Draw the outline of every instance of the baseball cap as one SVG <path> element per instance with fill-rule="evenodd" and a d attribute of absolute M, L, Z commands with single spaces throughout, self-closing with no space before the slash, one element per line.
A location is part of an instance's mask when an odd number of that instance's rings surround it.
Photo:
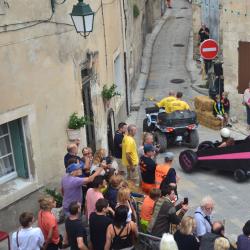
<path fill-rule="evenodd" d="M 154 146 L 151 144 L 145 144 L 144 147 L 144 153 L 151 152 L 151 151 L 155 151 L 156 150 Z"/>
<path fill-rule="evenodd" d="M 83 164 L 84 166 L 83 162 L 79 162 L 81 163 L 73 163 L 68 166 L 66 172 L 69 173 L 70 173 L 81 168 L 83 168 Z"/>
<path fill-rule="evenodd" d="M 166 152 L 164 155 L 164 158 L 169 160 L 173 160 L 174 158 L 174 153 L 170 152 Z"/>

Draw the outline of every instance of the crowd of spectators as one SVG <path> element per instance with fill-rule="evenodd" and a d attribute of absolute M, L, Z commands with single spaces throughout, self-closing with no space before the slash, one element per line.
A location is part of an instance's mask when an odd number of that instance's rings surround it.
<path fill-rule="evenodd" d="M 135 141 L 136 126 L 120 123 L 114 139 L 116 148 L 114 158 L 103 149 L 97 150 L 94 155 L 91 148 L 86 147 L 82 149 L 82 157 L 78 156 L 79 142 L 69 144 L 64 159 L 65 173 L 61 181 L 61 190 L 63 198 L 62 204 L 65 217 L 65 228 L 63 236 L 59 234 L 58 223 L 52 210 L 56 207 L 55 199 L 47 195 L 39 199 L 38 227 L 32 227 L 35 216 L 31 213 L 25 212 L 20 215 L 20 229 L 12 235 L 12 250 L 36 250 L 40 249 L 55 250 L 68 247 L 72 250 L 131 250 L 136 248 L 137 240 L 143 232 L 148 238 L 153 237 L 159 240 L 158 246 L 161 250 L 170 249 L 189 250 L 236 249 L 225 236 L 225 228 L 224 223 L 217 221 L 212 221 L 212 214 L 215 204 L 211 196 L 204 197 L 192 216 L 184 216 L 189 209 L 188 197 L 179 202 L 177 188 L 179 178 L 173 166 L 174 154 L 170 152 L 164 153 L 164 162 L 158 162 L 157 155 L 158 149 L 154 143 L 152 134 L 148 133 L 143 136 L 142 146 L 138 148 Z M 250 220 L 243 227 L 243 234 L 238 237 L 237 249 L 242 250 L 250 249 Z M 135 202 L 138 197 L 139 202 Z"/>

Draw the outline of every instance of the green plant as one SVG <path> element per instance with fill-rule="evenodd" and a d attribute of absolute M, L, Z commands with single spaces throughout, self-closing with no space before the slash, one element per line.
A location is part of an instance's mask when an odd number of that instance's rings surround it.
<path fill-rule="evenodd" d="M 75 111 L 70 117 L 69 119 L 68 128 L 71 129 L 81 129 L 79 128 L 83 127 L 90 122 L 88 118 L 84 116 L 80 116 L 80 118 Z"/>
<path fill-rule="evenodd" d="M 56 202 L 56 207 L 62 207 L 62 203 L 63 199 L 62 195 L 58 192 L 57 193 L 56 189 L 51 189 L 47 188 L 43 191 L 48 195 L 49 195 L 54 198 L 54 199 Z"/>
<path fill-rule="evenodd" d="M 134 18 L 136 18 L 140 15 L 140 11 L 137 5 L 135 3 L 133 6 L 133 14 Z"/>
<path fill-rule="evenodd" d="M 117 91 L 116 90 L 117 86 L 114 84 L 113 84 L 109 87 L 106 86 L 108 85 L 104 85 L 103 88 L 102 92 L 102 96 L 104 100 L 109 100 L 113 97 L 116 96 L 120 96 L 121 94 Z"/>

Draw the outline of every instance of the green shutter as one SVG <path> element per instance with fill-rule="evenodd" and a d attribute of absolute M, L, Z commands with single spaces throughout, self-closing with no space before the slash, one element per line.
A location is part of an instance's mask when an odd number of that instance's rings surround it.
<path fill-rule="evenodd" d="M 22 131 L 22 126 L 20 118 L 19 120 L 15 120 L 8 123 L 9 125 L 10 132 L 14 157 L 16 168 L 17 173 L 19 177 L 28 178 L 28 174 L 27 163 L 25 148 L 24 139 Z"/>

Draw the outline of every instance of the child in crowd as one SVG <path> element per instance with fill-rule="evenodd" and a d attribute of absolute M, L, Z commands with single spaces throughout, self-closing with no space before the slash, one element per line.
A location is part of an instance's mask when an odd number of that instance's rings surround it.
<path fill-rule="evenodd" d="M 141 212 L 140 217 L 141 217 L 140 221 L 143 232 L 147 232 L 147 228 L 150 221 L 152 217 L 153 212 L 155 203 L 160 197 L 161 196 L 161 192 L 160 189 L 158 189 L 154 188 L 150 190 L 149 196 L 146 196 L 141 207 Z"/>
<path fill-rule="evenodd" d="M 33 214 L 29 212 L 23 212 L 19 217 L 19 221 L 21 226 L 18 230 L 18 231 L 13 233 L 12 237 L 11 248 L 12 250 L 27 249 L 42 249 L 42 247 L 44 243 L 44 237 L 42 232 L 40 228 L 38 227 L 32 227 L 32 223 L 33 224 L 35 219 Z"/>
<path fill-rule="evenodd" d="M 230 107 L 230 102 L 228 98 L 228 94 L 230 93 L 227 92 L 223 92 L 222 95 L 221 103 L 222 103 L 224 107 L 224 111 L 227 116 L 228 120 L 229 119 Z M 232 127 L 232 125 L 228 123 L 229 124 L 225 124 L 229 127 Z"/>
<path fill-rule="evenodd" d="M 105 192 L 105 197 L 108 201 L 111 208 L 114 210 L 116 206 L 117 202 L 117 195 L 119 188 L 121 184 L 124 179 L 122 175 L 113 175 L 109 180 L 109 184 L 106 194 Z"/>
<path fill-rule="evenodd" d="M 45 196 L 39 199 L 40 210 L 38 214 L 38 225 L 41 229 L 45 238 L 44 249 L 51 250 L 55 250 L 59 248 L 59 245 L 61 248 L 62 242 L 62 237 L 59 236 L 58 226 L 56 218 L 52 212 L 51 213 L 52 208 L 56 208 L 56 203 L 53 197 L 49 196 Z"/>
<path fill-rule="evenodd" d="M 226 126 L 228 123 L 228 116 L 225 112 L 224 105 L 221 100 L 220 95 L 216 95 L 215 100 L 213 107 L 213 112 L 214 116 L 215 116 L 222 121 L 222 127 Z"/>

